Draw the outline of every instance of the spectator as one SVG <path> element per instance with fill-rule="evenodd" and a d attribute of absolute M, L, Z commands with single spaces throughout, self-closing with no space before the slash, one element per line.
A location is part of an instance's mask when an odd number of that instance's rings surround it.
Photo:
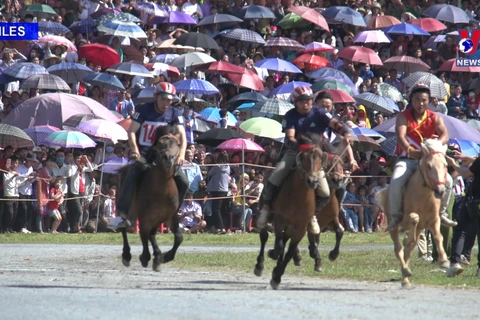
<path fill-rule="evenodd" d="M 203 178 L 200 166 L 197 163 L 193 162 L 194 158 L 194 152 L 191 150 L 186 150 L 185 159 L 184 163 L 182 168 L 186 175 L 188 179 L 189 183 L 189 190 L 195 194 L 199 189 L 199 185 Z"/>
<path fill-rule="evenodd" d="M 179 224 L 183 231 L 189 233 L 195 233 L 203 231 L 206 228 L 207 224 L 203 219 L 202 208 L 197 202 L 193 201 L 193 192 L 189 191 L 186 195 L 183 203 L 178 213 L 179 217 Z"/>
<path fill-rule="evenodd" d="M 59 179 L 57 179 L 52 182 L 50 191 L 50 195 L 51 199 L 47 205 L 48 213 L 48 217 L 53 219 L 53 223 L 51 229 L 50 227 L 50 232 L 55 234 L 58 233 L 57 230 L 61 223 L 62 217 L 59 211 L 59 205 L 64 202 L 64 195 L 61 190 L 61 183 Z"/>

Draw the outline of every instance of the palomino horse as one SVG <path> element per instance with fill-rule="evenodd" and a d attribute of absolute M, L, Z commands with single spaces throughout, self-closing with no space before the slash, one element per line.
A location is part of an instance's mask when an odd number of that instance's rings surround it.
<path fill-rule="evenodd" d="M 275 229 L 275 244 L 274 249 L 268 252 L 269 257 L 277 261 L 277 264 L 272 273 L 272 278 L 270 282 L 273 289 L 277 289 L 280 283 L 286 267 L 296 252 L 298 244 L 303 238 L 307 230 L 308 225 L 315 212 L 316 199 L 315 190 L 323 174 L 322 165 L 327 155 L 308 138 L 302 136 L 296 139 L 300 144 L 296 167 L 283 183 L 278 194 L 273 201 L 272 205 L 274 229 Z M 254 275 L 261 276 L 264 266 L 264 253 L 265 245 L 268 239 L 268 233 L 265 228 L 260 231 L 261 248 L 254 271 Z M 290 240 L 288 249 L 285 255 L 285 246 L 288 240 Z"/>
<path fill-rule="evenodd" d="M 441 201 L 441 195 L 445 192 L 447 177 L 447 163 L 445 157 L 447 146 L 442 144 L 440 140 L 428 139 L 422 146 L 423 157 L 420 161 L 417 169 L 409 179 L 403 197 L 403 219 L 402 223 L 405 233 L 402 247 L 399 235 L 399 228 L 397 227 L 390 231 L 390 235 L 394 243 L 394 249 L 396 257 L 401 262 L 402 280 L 402 286 L 407 287 L 411 285 L 409 279 L 412 275 L 409 265 L 411 254 L 418 241 L 419 235 L 422 230 L 427 229 L 431 231 L 436 246 L 438 250 L 440 268 L 445 269 L 449 267 L 447 257 L 442 244 L 443 238 L 440 232 L 440 218 L 439 214 Z M 376 197 L 378 199 L 387 219 L 391 219 L 391 214 L 389 211 L 388 187 L 378 193 Z"/>
<path fill-rule="evenodd" d="M 164 135 L 159 138 L 153 149 L 156 161 L 143 175 L 137 187 L 129 212 L 129 220 L 134 221 L 139 220 L 139 231 L 143 247 L 143 251 L 140 257 L 140 261 L 143 267 L 147 267 L 151 257 L 148 246 L 150 240 L 153 250 L 153 271 L 159 271 L 161 263 L 166 263 L 173 260 L 177 250 L 183 240 L 183 236 L 179 228 L 177 211 L 179 207 L 179 198 L 176 184 L 174 180 L 175 168 L 175 164 L 179 156 L 181 150 L 179 141 L 176 137 L 169 135 Z M 162 254 L 156 242 L 156 235 L 158 227 L 163 223 L 169 223 L 172 232 L 174 236 L 174 244 L 172 249 L 166 253 Z M 122 233 L 124 245 L 123 247 L 122 262 L 127 268 L 130 264 L 131 258 L 130 248 L 127 237 L 126 230 L 123 228 Z M 121 176 L 128 170 L 128 166 L 122 169 Z"/>
<path fill-rule="evenodd" d="M 320 211 L 315 213 L 321 230 L 325 230 L 326 229 L 335 231 L 336 241 L 334 249 L 330 251 L 328 256 L 330 261 L 335 261 L 339 255 L 340 244 L 344 233 L 344 229 L 340 222 L 340 200 L 337 196 L 337 190 L 339 190 L 344 183 L 344 169 L 342 159 L 337 155 L 329 154 L 326 165 L 327 179 L 330 189 L 330 200 Z M 320 241 L 320 234 L 316 235 L 308 233 L 309 247 L 309 253 L 311 258 L 315 261 L 314 266 L 314 270 L 318 272 L 322 271 L 322 263 L 318 248 Z M 293 259 L 296 266 L 300 265 L 301 258 L 298 249 Z"/>

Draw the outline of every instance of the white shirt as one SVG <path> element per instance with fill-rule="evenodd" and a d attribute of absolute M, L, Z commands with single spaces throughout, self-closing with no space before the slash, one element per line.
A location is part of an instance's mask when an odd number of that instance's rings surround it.
<path fill-rule="evenodd" d="M 25 183 L 18 187 L 18 191 L 20 195 L 31 196 L 33 192 L 32 185 L 33 179 L 25 181 Z M 24 164 L 20 164 L 16 170 L 19 175 L 24 176 L 29 176 L 32 172 L 33 174 L 33 167 L 27 168 Z"/>
<path fill-rule="evenodd" d="M 86 185 L 87 182 L 85 173 L 88 172 L 92 172 L 94 169 L 92 165 L 88 160 L 82 172 L 80 173 L 76 164 L 69 165 L 69 169 L 66 177 L 70 177 L 70 193 L 74 195 L 78 195 L 80 193 L 79 189 L 80 185 L 80 178 L 82 178 L 84 183 L 85 188 L 85 192 L 87 190 Z"/>
<path fill-rule="evenodd" d="M 105 217 L 108 218 L 114 218 L 116 215 L 115 203 L 115 199 L 107 198 L 105 201 Z"/>
<path fill-rule="evenodd" d="M 60 180 L 60 189 L 64 195 L 68 193 L 68 188 L 66 176 L 67 178 L 69 170 L 69 165 L 64 164 L 61 168 L 56 163 L 52 168 L 53 177 L 65 177 L 61 179 Z"/>
<path fill-rule="evenodd" d="M 189 2 L 184 3 L 182 7 L 182 12 L 189 15 L 197 22 L 201 19 L 203 18 L 203 14 L 201 8 L 199 4 L 192 4 L 192 3 L 188 1 Z M 197 12 L 197 15 L 192 16 L 194 12 Z"/>
<path fill-rule="evenodd" d="M 27 181 L 27 178 L 19 175 L 16 171 L 10 171 L 7 173 L 3 173 L 4 187 L 4 196 L 9 197 L 17 197 L 19 196 L 18 187 L 20 186 Z"/>

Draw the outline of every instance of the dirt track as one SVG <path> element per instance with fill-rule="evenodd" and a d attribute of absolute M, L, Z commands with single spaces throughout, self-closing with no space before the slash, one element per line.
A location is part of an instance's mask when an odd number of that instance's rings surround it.
<path fill-rule="evenodd" d="M 318 279 L 285 277 L 280 291 L 273 291 L 267 287 L 269 276 L 258 278 L 248 274 L 186 271 L 163 265 L 160 273 L 153 273 L 150 268 L 142 270 L 136 258 L 129 269 L 122 267 L 119 256 L 122 249 L 118 246 L 50 245 L 0 245 L 2 259 L 0 267 L 0 307 L 2 320 L 37 319 L 61 320 L 112 319 L 262 319 L 423 319 L 480 319 L 478 303 L 479 292 L 474 290 L 455 290 L 418 287 L 412 290 L 401 290 L 398 283 L 377 284 Z M 199 248 L 181 247 L 180 253 L 190 252 Z M 135 259 L 141 251 L 139 247 L 132 247 Z"/>

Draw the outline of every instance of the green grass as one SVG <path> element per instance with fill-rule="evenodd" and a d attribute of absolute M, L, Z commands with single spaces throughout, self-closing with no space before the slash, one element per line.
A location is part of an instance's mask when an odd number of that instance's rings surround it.
<path fill-rule="evenodd" d="M 296 267 L 290 262 L 285 273 L 284 280 L 290 276 L 303 276 L 319 278 L 361 280 L 371 282 L 383 282 L 398 281 L 398 287 L 401 275 L 399 264 L 391 250 L 377 250 L 368 251 L 342 251 L 336 262 L 328 262 L 327 251 L 320 252 L 323 259 L 323 271 L 319 273 L 313 271 L 313 260 L 308 256 L 308 252 L 302 251 L 302 266 Z M 242 272 L 253 274 L 253 269 L 256 262 L 257 253 L 229 253 L 197 254 L 179 254 L 171 267 L 199 270 L 227 272 L 231 271 Z M 455 288 L 480 288 L 480 279 L 475 278 L 476 264 L 465 268 L 464 273 L 454 278 L 447 278 L 444 272 L 431 272 L 438 268 L 438 264 L 416 259 L 416 250 L 410 268 L 414 275 L 411 279 L 413 285 L 421 284 Z M 263 275 L 267 284 L 270 279 L 275 262 L 266 257 Z"/>
<path fill-rule="evenodd" d="M 121 234 L 115 233 L 83 234 L 0 234 L 0 244 L 91 244 L 122 245 L 122 240 Z M 189 235 L 185 233 L 183 245 L 220 246 L 257 246 L 260 244 L 258 234 L 241 234 L 223 235 L 201 234 Z M 342 240 L 342 245 L 358 246 L 359 245 L 392 245 L 390 237 L 383 234 L 371 233 L 373 234 L 353 234 L 346 232 Z M 169 245 L 173 244 L 173 236 L 170 234 L 158 234 L 157 238 L 159 245 Z M 321 235 L 321 244 L 326 245 L 333 246 L 335 241 L 335 233 L 326 233 Z M 140 240 L 139 235 L 133 234 L 129 234 L 129 240 L 132 245 L 140 244 Z M 305 236 L 302 245 L 307 245 L 307 241 Z M 271 236 L 271 243 L 273 239 Z"/>

